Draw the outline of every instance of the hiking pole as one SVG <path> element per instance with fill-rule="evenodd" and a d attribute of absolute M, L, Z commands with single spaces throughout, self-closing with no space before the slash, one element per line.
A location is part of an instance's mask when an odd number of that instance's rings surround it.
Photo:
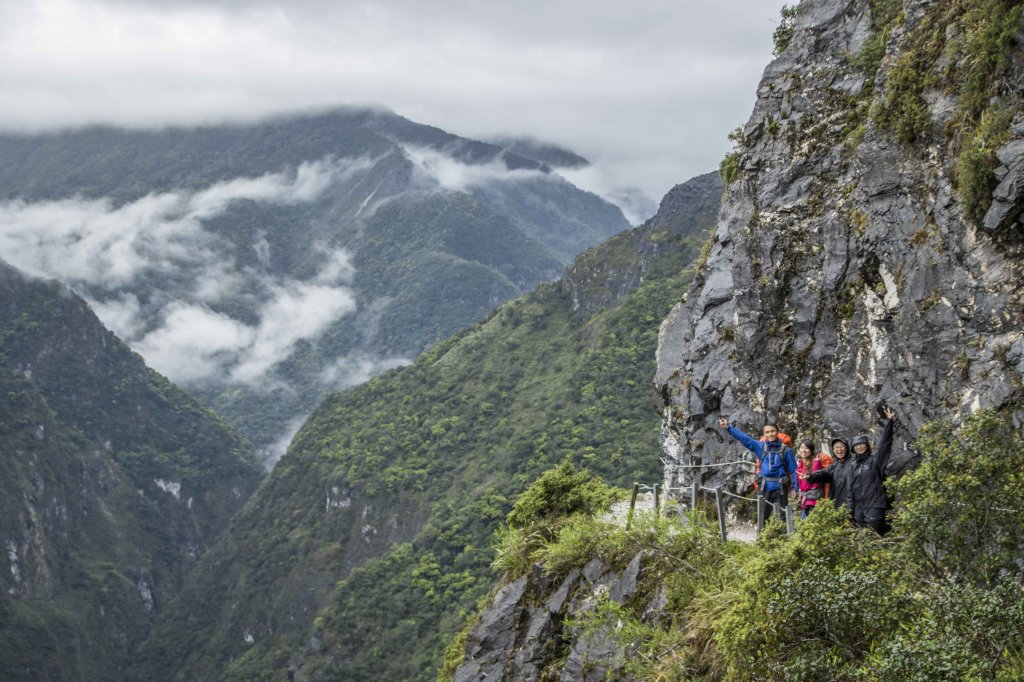
<path fill-rule="evenodd" d="M 626 529 L 628 531 L 630 527 L 639 490 L 639 483 L 634 482 L 629 508 L 627 516 Z"/>
<path fill-rule="evenodd" d="M 717 509 L 720 535 L 723 545 L 727 540 L 727 534 L 725 516 L 724 500 L 721 487 L 716 487 L 714 491 Z"/>

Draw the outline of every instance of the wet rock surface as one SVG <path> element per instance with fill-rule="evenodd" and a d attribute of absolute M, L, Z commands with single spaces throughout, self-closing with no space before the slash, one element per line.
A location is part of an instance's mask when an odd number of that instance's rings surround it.
<path fill-rule="evenodd" d="M 1021 368 L 1015 353 L 1024 332 L 1024 252 L 1020 226 L 1024 177 L 1024 117 L 1019 113 L 998 153 L 997 185 L 982 226 L 968 221 L 954 185 L 955 155 L 944 132 L 954 112 L 944 93 L 926 93 L 933 101 L 928 138 L 913 145 L 902 144 L 858 108 L 870 85 L 877 101 L 892 65 L 899 61 L 899 33 L 912 30 L 935 2 L 919 2 L 905 8 L 906 19 L 889 45 L 873 84 L 867 83 L 856 59 L 871 29 L 870 5 L 867 1 L 808 0 L 800 4 L 791 43 L 765 71 L 753 114 L 743 129 L 739 177 L 728 188 L 707 262 L 686 298 L 661 325 L 657 379 L 668 487 L 686 485 L 697 471 L 703 484 L 740 491 L 750 487 L 749 466 L 691 469 L 687 466 L 738 460 L 743 449 L 716 425 L 721 414 L 751 433 L 758 433 L 767 416 L 780 420 L 783 431 L 825 443 L 832 437 L 879 431 L 881 407 L 890 405 L 899 415 L 891 473 L 899 473 L 915 461 L 911 443 L 923 423 L 985 407 L 1006 408 L 1020 423 L 1024 414 Z M 1013 76 L 1018 92 L 1024 84 L 1018 72 Z"/>

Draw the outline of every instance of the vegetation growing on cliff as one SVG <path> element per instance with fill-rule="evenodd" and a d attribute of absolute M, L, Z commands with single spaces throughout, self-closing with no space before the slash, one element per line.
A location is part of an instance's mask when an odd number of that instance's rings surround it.
<path fill-rule="evenodd" d="M 699 514 L 687 520 L 648 518 L 628 531 L 615 522 L 578 514 L 565 518 L 550 541 L 530 549 L 529 558 L 541 561 L 547 570 L 561 574 L 597 556 L 619 568 L 643 550 L 640 596 L 620 604 L 605 598 L 565 627 L 563 634 L 600 630 L 633 654 L 624 671 L 638 679 L 687 680 L 1020 680 L 1024 674 L 1024 589 L 1019 559 L 1024 530 L 1024 440 L 1001 415 L 984 410 L 967 419 L 960 430 L 939 422 L 926 428 L 919 440 L 922 465 L 892 486 L 898 495 L 893 534 L 886 538 L 848 526 L 843 513 L 823 504 L 787 538 L 773 521 L 758 545 L 720 544 L 710 525 Z M 667 604 L 658 615 L 645 611 L 658 588 L 668 590 Z M 454 672 L 455 651 L 449 650 L 449 667 L 441 679 Z M 499 554 L 514 550 L 505 534 Z"/>
<path fill-rule="evenodd" d="M 873 118 L 903 143 L 913 143 L 929 138 L 932 119 L 927 97 L 942 92 L 955 96 L 956 108 L 945 132 L 953 150 L 955 180 L 965 215 L 977 224 L 981 222 L 991 202 L 992 191 L 997 184 L 994 173 L 996 167 L 995 152 L 1008 137 L 1010 121 L 1021 106 L 1020 93 L 1015 91 L 1007 76 L 1013 65 L 1012 54 L 1020 29 L 1022 3 L 1015 0 L 949 0 L 934 4 L 919 22 L 901 38 L 898 62 L 888 71 L 883 95 L 872 109 Z M 861 61 L 867 70 L 880 64 L 874 61 L 878 41 L 885 41 L 902 18 L 888 3 L 875 2 L 873 6 L 880 19 L 874 26 L 874 34 L 862 51 Z"/>
<path fill-rule="evenodd" d="M 58 284 L 29 278 L 0 261 L 0 463 L 0 528 L 6 565 L 0 573 L 0 676 L 5 680 L 77 679 L 118 679 L 151 627 L 155 611 L 179 592 L 184 575 L 220 533 L 263 475 L 248 445 L 217 418 L 156 373 L 101 325 L 82 300 Z"/>

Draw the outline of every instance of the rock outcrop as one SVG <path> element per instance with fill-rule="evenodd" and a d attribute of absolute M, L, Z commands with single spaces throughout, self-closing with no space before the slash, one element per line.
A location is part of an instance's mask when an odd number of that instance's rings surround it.
<path fill-rule="evenodd" d="M 592 559 L 581 570 L 575 569 L 557 580 L 538 565 L 529 573 L 502 587 L 467 636 L 465 661 L 455 670 L 455 682 L 495 681 L 512 682 L 542 679 L 595 682 L 608 679 L 624 679 L 623 670 L 627 654 L 616 637 L 602 624 L 594 628 L 581 625 L 604 601 L 620 604 L 642 598 L 638 590 L 643 554 L 639 552 L 623 570 L 612 570 L 599 559 Z M 655 619 L 664 605 L 657 594 L 645 611 L 649 619 Z"/>
<path fill-rule="evenodd" d="M 824 439 L 872 430 L 883 406 L 893 407 L 900 418 L 892 470 L 898 472 L 914 461 L 910 443 L 923 423 L 986 407 L 1003 408 L 1019 423 L 1024 415 L 1024 253 L 1021 224 L 1024 121 L 1017 93 L 1024 87 L 1019 13 L 1000 14 L 1007 40 L 992 48 L 1006 60 L 979 105 L 971 105 L 964 85 L 976 63 L 974 28 L 982 4 L 933 1 L 804 0 L 796 12 L 790 34 L 776 33 L 787 44 L 763 74 L 754 111 L 728 164 L 735 169 L 707 259 L 688 296 L 661 325 L 656 382 L 662 416 L 667 486 L 692 480 L 685 466 L 724 461 L 736 446 L 716 425 L 721 414 L 749 430 L 758 430 L 766 416 L 775 416 L 787 432 Z M 978 176 L 995 190 L 972 194 L 970 148 L 997 115 L 1009 120 L 993 157 L 983 148 Z M 744 488 L 750 477 L 724 466 L 703 474 L 705 484 Z M 986 163 L 997 166 L 989 181 Z"/>

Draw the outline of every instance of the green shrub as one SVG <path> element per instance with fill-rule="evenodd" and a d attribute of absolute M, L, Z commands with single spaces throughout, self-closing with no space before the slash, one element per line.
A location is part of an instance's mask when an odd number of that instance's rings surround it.
<path fill-rule="evenodd" d="M 876 674 L 878 679 L 923 682 L 973 680 L 1021 679 L 1024 674 L 1024 637 L 1024 587 L 1017 579 L 1007 579 L 991 589 L 965 584 L 932 585 L 928 590 L 913 595 L 920 615 L 900 629 L 890 641 L 876 651 L 868 665 Z"/>
<path fill-rule="evenodd" d="M 735 150 L 727 154 L 720 163 L 719 172 L 722 179 L 726 186 L 730 185 L 738 179 L 740 174 L 740 160 L 741 156 L 739 151 Z"/>
<path fill-rule="evenodd" d="M 976 224 L 981 224 L 992 201 L 992 193 L 998 183 L 995 173 L 998 162 L 994 153 L 1007 140 L 1014 110 L 1011 106 L 991 111 L 982 113 L 977 128 L 964 141 L 955 166 L 954 176 L 956 181 L 956 188 L 966 217 Z"/>
<path fill-rule="evenodd" d="M 555 468 L 545 472 L 518 498 L 506 519 L 508 526 L 521 529 L 545 521 L 549 521 L 579 513 L 592 514 L 605 511 L 614 502 L 624 496 L 624 491 L 609 486 L 600 479 L 594 477 L 585 469 L 577 469 L 569 460 L 565 460 Z"/>
<path fill-rule="evenodd" d="M 773 33 L 773 41 L 774 45 L 773 54 L 777 56 L 790 44 L 793 36 L 797 11 L 797 6 L 784 5 L 781 10 L 780 22 Z"/>
<path fill-rule="evenodd" d="M 999 413 L 984 409 L 969 417 L 959 430 L 944 422 L 929 424 L 921 430 L 917 443 L 923 458 L 920 466 L 891 486 L 901 501 L 894 527 L 903 539 L 901 552 L 908 564 L 929 580 L 951 581 L 964 580 L 981 585 L 992 585 L 1007 571 L 1019 575 L 1020 548 L 1024 545 L 1024 443 L 1019 433 Z"/>
<path fill-rule="evenodd" d="M 967 4 L 962 23 L 964 31 L 963 49 L 966 57 L 960 62 L 962 66 L 959 109 L 974 120 L 979 120 L 982 114 L 988 107 L 991 99 L 998 89 L 1008 87 L 997 78 L 1009 68 L 1012 62 L 1012 52 L 1020 26 L 1022 7 L 1020 2 L 1001 0 L 975 0 Z"/>
<path fill-rule="evenodd" d="M 730 679 L 833 679 L 841 667 L 856 667 L 868 653 L 874 639 L 898 626 L 903 594 L 894 565 L 883 561 L 882 540 L 873 534 L 847 527 L 844 513 L 822 504 L 800 527 L 800 532 L 790 538 L 780 537 L 735 568 L 736 579 L 724 583 L 712 599 L 729 605 L 711 621 L 717 654 L 721 656 Z"/>

